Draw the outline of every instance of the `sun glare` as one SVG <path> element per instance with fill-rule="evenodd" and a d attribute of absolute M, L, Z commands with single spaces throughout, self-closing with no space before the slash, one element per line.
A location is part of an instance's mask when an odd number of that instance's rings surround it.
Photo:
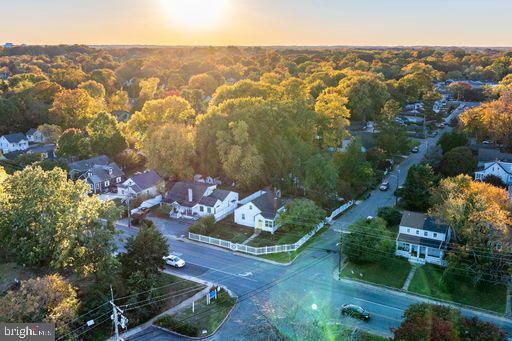
<path fill-rule="evenodd" d="M 221 20 L 227 7 L 229 0 L 161 0 L 162 3 L 173 25 L 177 26 L 181 28 L 196 29 L 210 28 L 218 24 Z"/>

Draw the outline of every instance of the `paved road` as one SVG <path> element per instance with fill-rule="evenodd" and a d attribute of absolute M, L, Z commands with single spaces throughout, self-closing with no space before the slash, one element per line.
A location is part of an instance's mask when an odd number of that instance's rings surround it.
<path fill-rule="evenodd" d="M 297 339 L 306 338 L 307 329 L 314 323 L 320 323 L 325 326 L 324 335 L 337 323 L 359 327 L 383 335 L 391 335 L 390 329 L 399 325 L 404 311 L 410 304 L 421 302 L 420 298 L 405 294 L 347 281 L 336 281 L 333 274 L 337 267 L 338 255 L 335 248 L 340 236 L 336 230 L 341 230 L 359 218 L 376 215 L 378 207 L 393 205 L 395 199 L 393 194 L 397 179 L 398 171 L 396 170 L 389 175 L 391 187 L 387 192 L 374 191 L 369 199 L 355 207 L 336 221 L 332 228 L 320 237 L 290 266 L 286 267 L 267 263 L 237 255 L 227 251 L 212 248 L 194 243 L 181 241 L 169 236 L 168 240 L 170 251 L 183 256 L 189 264 L 184 268 L 176 271 L 227 286 L 239 296 L 239 303 L 230 317 L 221 329 L 209 340 L 264 340 L 273 339 L 272 331 L 276 329 L 285 334 Z M 372 319 L 366 323 L 347 318 L 340 318 L 338 307 L 347 302 L 358 304 L 366 307 L 372 314 Z M 165 340 L 181 339 L 176 336 L 151 327 L 129 339 L 138 340 Z M 409 167 L 421 160 L 427 149 L 424 141 L 420 148 L 420 152 L 409 157 L 400 165 L 399 184 L 403 183 Z M 512 334 L 512 321 L 483 313 L 475 313 L 478 317 L 484 320 L 491 321 Z M 427 140 L 430 146 L 436 143 L 437 138 Z M 464 314 L 472 316 L 475 312 L 463 310 Z M 127 228 L 119 226 L 122 230 Z"/>

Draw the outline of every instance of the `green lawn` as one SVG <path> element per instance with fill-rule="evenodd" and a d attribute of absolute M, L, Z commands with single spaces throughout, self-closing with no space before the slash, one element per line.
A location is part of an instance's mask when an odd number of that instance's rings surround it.
<path fill-rule="evenodd" d="M 227 292 L 221 289 L 217 298 L 211 301 L 210 305 L 206 305 L 206 299 L 202 298 L 195 302 L 194 313 L 191 307 L 187 307 L 173 315 L 165 315 L 154 321 L 155 325 L 172 330 L 184 335 L 195 337 L 206 337 L 212 334 L 220 325 L 236 303 L 236 299 L 229 296 Z"/>
<path fill-rule="evenodd" d="M 199 233 L 215 238 L 217 238 L 233 242 L 234 243 L 242 243 L 247 239 L 254 233 L 254 229 L 236 224 L 234 222 L 234 218 L 233 213 L 222 220 L 216 223 L 211 227 L 210 227 L 206 233 Z M 195 233 L 192 227 L 189 228 L 189 232 Z"/>
<path fill-rule="evenodd" d="M 329 228 L 322 228 L 312 237 L 298 249 L 296 251 L 289 253 L 288 252 L 278 253 L 271 254 L 258 256 L 258 257 L 270 260 L 281 263 L 288 263 L 294 260 L 301 252 L 315 241 L 321 235 Z"/>
<path fill-rule="evenodd" d="M 255 238 L 248 243 L 249 246 L 258 247 L 278 245 L 288 244 L 292 244 L 296 242 L 303 237 L 305 233 L 299 233 L 285 232 L 279 229 L 273 234 L 266 232 L 261 232 L 259 236 Z"/>
<path fill-rule="evenodd" d="M 380 262 L 370 263 L 360 263 L 350 262 L 346 265 L 341 274 L 341 277 L 349 278 L 353 278 L 365 281 L 397 288 L 402 288 L 403 285 L 410 271 L 411 267 L 410 263 L 404 259 L 392 257 L 393 258 L 384 258 L 384 256 Z"/>
<path fill-rule="evenodd" d="M 463 304 L 474 306 L 494 311 L 501 313 L 505 313 L 506 299 L 506 289 L 505 285 L 486 283 L 482 286 L 475 287 L 466 279 L 462 278 L 458 278 L 449 285 L 442 283 L 441 280 L 444 269 L 434 265 L 428 264 L 417 269 L 409 287 L 409 291 Z"/>

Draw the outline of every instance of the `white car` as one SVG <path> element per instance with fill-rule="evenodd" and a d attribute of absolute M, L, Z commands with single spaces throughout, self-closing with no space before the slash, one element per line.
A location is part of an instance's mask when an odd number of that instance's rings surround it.
<path fill-rule="evenodd" d="M 380 190 L 382 191 L 386 191 L 388 190 L 390 185 L 389 186 L 389 182 L 385 181 L 384 182 L 383 181 L 379 187 Z"/>
<path fill-rule="evenodd" d="M 164 257 L 163 258 L 166 264 L 174 267 L 181 268 L 185 266 L 185 261 L 177 256 L 173 255 L 169 255 Z"/>

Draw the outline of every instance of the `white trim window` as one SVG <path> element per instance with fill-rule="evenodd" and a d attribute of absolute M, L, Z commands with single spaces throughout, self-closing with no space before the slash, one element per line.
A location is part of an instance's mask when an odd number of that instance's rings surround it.
<path fill-rule="evenodd" d="M 120 183 L 121 181 L 121 177 L 117 177 L 116 179 L 116 183 Z"/>
<path fill-rule="evenodd" d="M 110 184 L 109 180 L 108 180 L 104 182 L 104 187 L 108 187 Z"/>

